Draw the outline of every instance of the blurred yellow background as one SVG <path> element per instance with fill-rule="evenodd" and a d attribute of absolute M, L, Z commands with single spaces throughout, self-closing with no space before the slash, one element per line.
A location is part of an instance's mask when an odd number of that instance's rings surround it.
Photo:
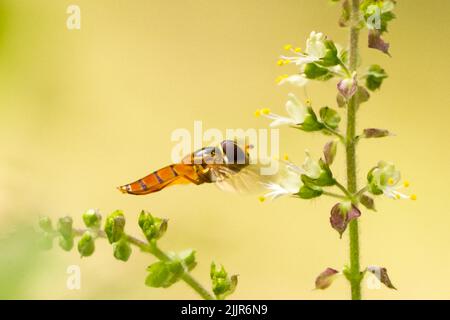
<path fill-rule="evenodd" d="M 325 197 L 312 201 L 283 198 L 271 203 L 260 203 L 255 197 L 223 193 L 211 185 L 171 188 L 152 195 L 139 197 L 120 194 L 115 187 L 138 178 L 168 163 L 174 143 L 170 141 L 171 132 L 179 127 L 192 130 L 194 120 L 202 120 L 205 128 L 265 128 L 269 122 L 253 118 L 253 111 L 262 105 L 282 114 L 287 93 L 293 90 L 304 99 L 303 90 L 276 86 L 274 80 L 280 73 L 293 73 L 294 69 L 281 69 L 275 63 L 285 43 L 303 46 L 311 30 L 321 31 L 343 46 L 347 41 L 347 30 L 338 27 L 339 7 L 325 0 L 242 1 L 182 0 L 171 2 L 160 0 L 124 0 L 30 1 L 2 0 L 0 4 L 0 205 L 0 229 L 7 232 L 17 221 L 32 220 L 42 213 L 55 218 L 70 214 L 81 227 L 81 215 L 87 208 L 98 208 L 105 214 L 117 209 L 125 210 L 128 233 L 141 236 L 136 222 L 139 211 L 144 208 L 170 220 L 168 233 L 159 243 L 166 250 L 197 249 L 198 266 L 192 273 L 209 288 L 209 265 L 212 260 L 224 264 L 228 271 L 240 275 L 238 288 L 232 298 L 240 299 L 348 299 L 350 290 L 344 279 L 337 280 L 327 291 L 313 291 L 315 276 L 328 266 L 340 269 L 348 262 L 348 236 L 339 237 L 329 224 L 329 211 L 335 200 Z M 447 25 L 450 2 L 446 0 L 398 0 L 397 15 L 386 38 L 392 45 L 392 58 L 368 49 L 361 50 L 363 66 L 379 62 L 391 76 L 360 110 L 358 128 L 375 127 L 387 128 L 396 133 L 396 137 L 361 142 L 358 151 L 360 186 L 364 181 L 366 172 L 381 159 L 394 161 L 418 197 L 417 201 L 394 201 L 384 198 L 377 200 L 378 213 L 364 211 L 361 220 L 361 265 L 385 265 L 398 291 L 363 289 L 364 299 L 449 299 L 450 244 L 448 194 L 450 152 L 448 148 L 450 105 L 448 87 L 450 31 Z M 45 299 L 51 298 L 180 299 L 198 297 L 184 282 L 167 289 L 153 289 L 145 286 L 146 267 L 155 260 L 135 249 L 128 263 L 115 260 L 107 241 L 98 241 L 95 256 L 81 259 L 75 249 L 70 254 L 56 247 L 42 258 L 30 261 L 27 272 L 10 276 L 18 279 L 17 285 L 0 286 L 1 297 Z M 281 152 L 287 152 L 293 161 L 302 163 L 306 147 L 318 158 L 327 138 L 319 134 L 307 134 L 285 128 L 281 130 Z M 326 105 L 335 106 L 335 82 L 309 84 L 308 94 L 316 107 Z M 73 264 L 81 266 L 82 278 L 81 290 L 68 290 L 66 268 Z M 81 7 L 81 30 L 68 30 L 66 9 L 71 3 Z M 343 156 L 341 148 L 333 172 L 345 182 Z"/>

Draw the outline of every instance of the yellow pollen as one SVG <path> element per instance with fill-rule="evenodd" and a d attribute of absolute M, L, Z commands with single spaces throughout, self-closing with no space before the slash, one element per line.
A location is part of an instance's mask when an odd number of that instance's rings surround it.
<path fill-rule="evenodd" d="M 298 47 L 293 50 L 298 53 L 299 53 L 303 50 L 299 47 Z"/>
<path fill-rule="evenodd" d="M 271 114 L 270 113 L 270 109 L 268 108 L 262 108 L 260 112 L 265 115 Z"/>
<path fill-rule="evenodd" d="M 289 158 L 288 154 L 284 154 L 283 157 L 284 160 L 287 161 L 289 160 Z"/>
<path fill-rule="evenodd" d="M 288 77 L 288 75 L 281 75 L 276 78 L 275 82 L 279 84 L 280 82 Z"/>
<path fill-rule="evenodd" d="M 417 196 L 414 194 L 413 193 L 410 197 L 411 200 L 417 200 Z"/>
<path fill-rule="evenodd" d="M 259 109 L 254 112 L 255 117 L 259 117 L 261 114 L 261 109 L 260 111 Z"/>
<path fill-rule="evenodd" d="M 263 202 L 267 199 L 263 196 L 261 196 L 257 199 L 261 202 Z"/>
<path fill-rule="evenodd" d="M 388 184 L 392 186 L 394 183 L 394 179 L 393 178 L 389 178 L 388 180 Z"/>
<path fill-rule="evenodd" d="M 285 64 L 285 60 L 281 59 L 280 58 L 277 62 L 278 67 L 279 66 L 283 66 Z"/>
<path fill-rule="evenodd" d="M 307 106 L 311 106 L 312 105 L 312 101 L 309 99 L 308 98 L 305 102 Z"/>
<path fill-rule="evenodd" d="M 286 50 L 290 50 L 292 47 L 292 45 L 291 44 L 287 44 L 283 47 L 285 51 Z"/>
<path fill-rule="evenodd" d="M 407 181 L 404 181 L 403 185 L 405 188 L 409 187 L 410 183 L 410 182 L 406 180 Z"/>
<path fill-rule="evenodd" d="M 396 194 L 395 197 L 396 199 L 400 199 L 402 197 L 398 194 Z"/>

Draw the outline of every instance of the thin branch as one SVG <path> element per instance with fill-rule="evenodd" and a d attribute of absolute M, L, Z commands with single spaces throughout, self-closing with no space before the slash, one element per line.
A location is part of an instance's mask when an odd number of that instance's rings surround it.
<path fill-rule="evenodd" d="M 171 261 L 172 259 L 167 253 L 162 250 L 155 244 L 150 244 L 144 241 L 129 235 L 126 235 L 128 242 L 133 245 L 137 247 L 142 251 L 151 254 L 157 258 L 162 261 Z M 215 297 L 207 290 L 187 271 L 183 271 L 181 278 L 184 282 L 200 295 L 203 299 L 208 300 L 215 300 Z M 88 230 L 86 229 L 74 228 L 73 230 L 75 235 L 80 236 L 84 234 Z M 105 232 L 100 229 L 97 233 L 97 237 L 104 238 L 108 238 Z"/>

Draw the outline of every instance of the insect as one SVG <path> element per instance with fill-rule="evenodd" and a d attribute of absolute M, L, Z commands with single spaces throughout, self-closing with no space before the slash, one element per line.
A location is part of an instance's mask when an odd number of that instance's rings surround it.
<path fill-rule="evenodd" d="M 170 186 L 184 184 L 191 184 L 200 185 L 206 183 L 214 183 L 222 189 L 228 191 L 246 191 L 254 188 L 255 184 L 258 180 L 258 175 L 253 165 L 250 165 L 250 159 L 248 151 L 252 146 L 245 144 L 245 148 L 241 148 L 236 141 L 229 140 L 225 140 L 215 147 L 205 147 L 190 154 L 184 157 L 180 163 L 172 164 L 155 171 L 144 177 L 134 182 L 118 187 L 121 192 L 136 195 L 144 195 L 160 191 Z"/>

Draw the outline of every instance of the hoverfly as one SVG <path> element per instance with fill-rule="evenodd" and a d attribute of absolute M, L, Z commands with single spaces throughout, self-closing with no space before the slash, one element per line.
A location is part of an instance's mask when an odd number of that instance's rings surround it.
<path fill-rule="evenodd" d="M 236 141 L 229 140 L 225 140 L 215 147 L 205 147 L 190 154 L 184 157 L 180 163 L 172 164 L 155 171 L 144 177 L 134 182 L 118 187 L 121 192 L 136 195 L 144 195 L 160 191 L 170 186 L 184 184 L 191 184 L 200 185 L 206 183 L 214 183 L 222 189 L 228 191 L 248 191 L 255 188 L 255 183 L 262 179 L 256 171 L 254 166 L 250 164 L 249 149 L 253 146 L 246 144 L 242 149 Z"/>

